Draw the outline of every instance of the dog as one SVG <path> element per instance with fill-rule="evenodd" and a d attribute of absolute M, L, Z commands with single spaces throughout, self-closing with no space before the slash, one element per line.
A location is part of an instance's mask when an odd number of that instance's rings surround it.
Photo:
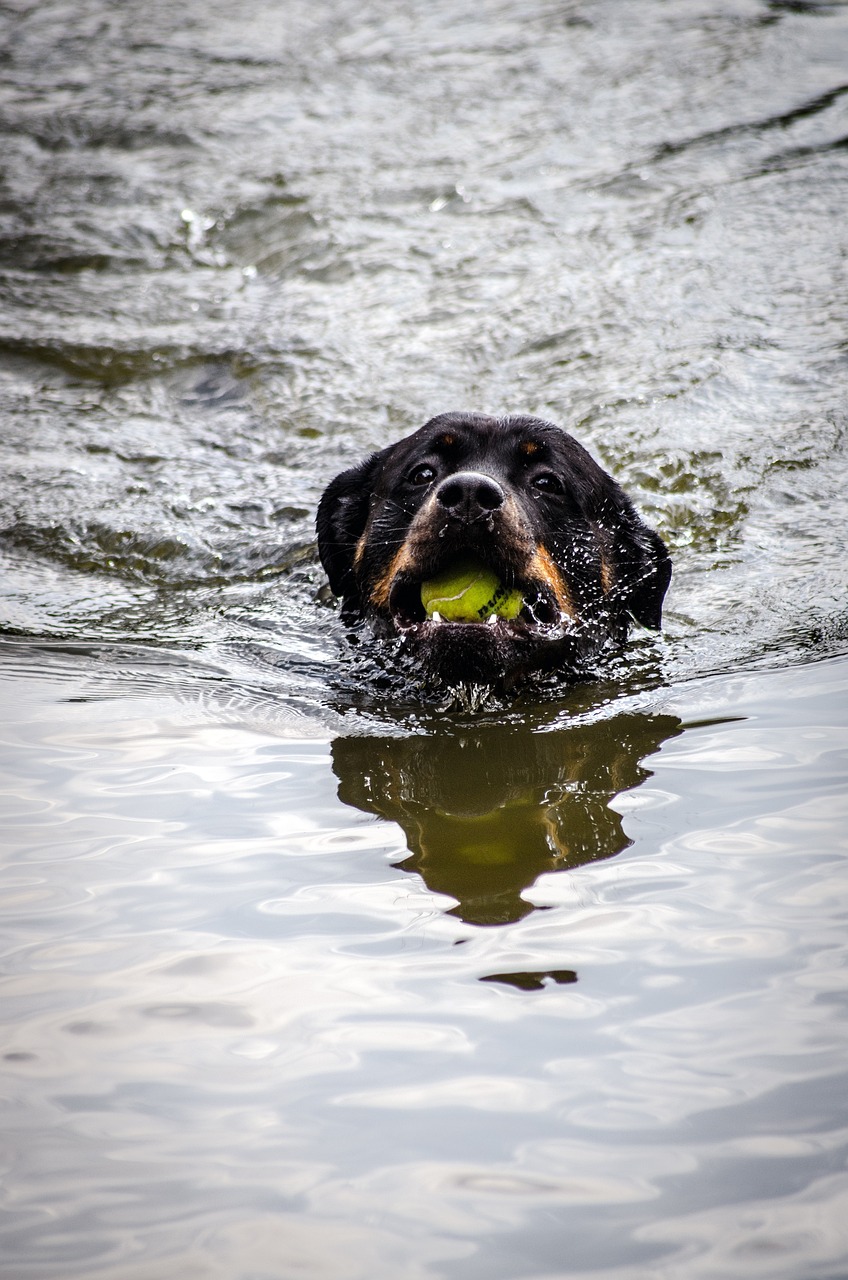
<path fill-rule="evenodd" d="M 397 638 L 401 651 L 424 677 L 450 687 L 481 686 L 509 692 L 532 672 L 555 671 L 576 677 L 603 648 L 624 644 L 632 620 L 652 630 L 661 627 L 662 604 L 671 577 L 671 560 L 661 537 L 641 520 L 627 495 L 572 436 L 553 423 L 529 416 L 494 417 L 468 411 L 437 415 L 410 436 L 383 449 L 336 477 L 324 492 L 317 513 L 318 553 L 333 593 L 340 598 L 345 623 L 368 622 L 376 639 Z M 494 612 L 475 621 L 444 620 L 422 604 L 421 585 L 471 557 L 495 576 L 505 592 L 521 592 L 520 612 L 510 619 Z"/>

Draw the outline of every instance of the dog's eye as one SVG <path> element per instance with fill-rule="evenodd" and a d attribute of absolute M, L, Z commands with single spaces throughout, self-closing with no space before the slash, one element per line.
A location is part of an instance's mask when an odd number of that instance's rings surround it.
<path fill-rule="evenodd" d="M 534 488 L 541 492 L 553 494 L 561 494 L 563 491 L 563 485 L 557 476 L 552 473 L 541 473 L 532 478 L 531 484 Z"/>
<path fill-rule="evenodd" d="M 410 473 L 408 477 L 408 482 L 416 486 L 429 484 L 435 479 L 436 473 L 433 467 L 426 464 L 422 464 L 414 468 Z"/>

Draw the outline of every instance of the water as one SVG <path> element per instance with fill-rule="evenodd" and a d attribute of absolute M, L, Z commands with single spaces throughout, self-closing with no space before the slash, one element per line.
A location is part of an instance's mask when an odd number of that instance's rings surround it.
<path fill-rule="evenodd" d="M 163 5 L 1 4 L 0 501 L 4 964 L 2 1272 L 15 1280 L 389 1280 L 734 1277 L 841 1280 L 848 1270 L 846 1096 L 846 424 L 848 6 L 837 3 L 521 3 Z M 439 714 L 349 644 L 323 589 L 311 524 L 322 486 L 343 466 L 446 408 L 542 414 L 566 425 L 615 473 L 672 547 L 676 567 L 663 638 L 641 635 L 590 684 L 538 691 L 486 712 Z"/>

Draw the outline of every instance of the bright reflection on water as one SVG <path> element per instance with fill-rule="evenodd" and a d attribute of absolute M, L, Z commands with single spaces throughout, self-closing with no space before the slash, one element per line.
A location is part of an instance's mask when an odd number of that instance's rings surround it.
<path fill-rule="evenodd" d="M 445 1276 L 837 1275 L 846 1251 L 845 882 L 845 660 L 796 671 L 700 682 L 585 726 L 521 729 L 456 725 L 441 738 L 291 740 L 285 724 L 233 722 L 226 705 L 154 701 L 82 660 L 22 659 L 13 646 L 2 760 L 9 800 L 2 884 L 6 942 L 5 1132 L 9 1161 L 2 1241 L 13 1274 L 62 1277 Z"/>
<path fill-rule="evenodd" d="M 836 0 L 433 0 L 128 2 L 0 2 L 2 181 L 0 229 L 0 905 L 3 945 L 0 1273 L 10 1280 L 841 1280 L 848 1272 L 846 930 L 848 438 L 846 412 L 848 6 Z M 641 636 L 585 686 L 540 688 L 477 714 L 441 713 L 345 636 L 316 565 L 312 513 L 327 479 L 356 459 L 450 408 L 536 413 L 565 424 L 612 470 L 673 548 L 675 574 L 663 638 Z"/>

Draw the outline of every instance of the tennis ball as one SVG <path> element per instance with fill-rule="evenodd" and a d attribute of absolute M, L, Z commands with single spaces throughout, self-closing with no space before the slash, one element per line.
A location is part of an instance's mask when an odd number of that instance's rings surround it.
<path fill-rule="evenodd" d="M 523 597 L 520 591 L 507 589 L 492 571 L 474 559 L 463 559 L 421 585 L 421 599 L 428 617 L 438 613 L 444 620 L 458 622 L 484 622 L 493 614 L 508 621 L 517 617 L 523 605 Z"/>

